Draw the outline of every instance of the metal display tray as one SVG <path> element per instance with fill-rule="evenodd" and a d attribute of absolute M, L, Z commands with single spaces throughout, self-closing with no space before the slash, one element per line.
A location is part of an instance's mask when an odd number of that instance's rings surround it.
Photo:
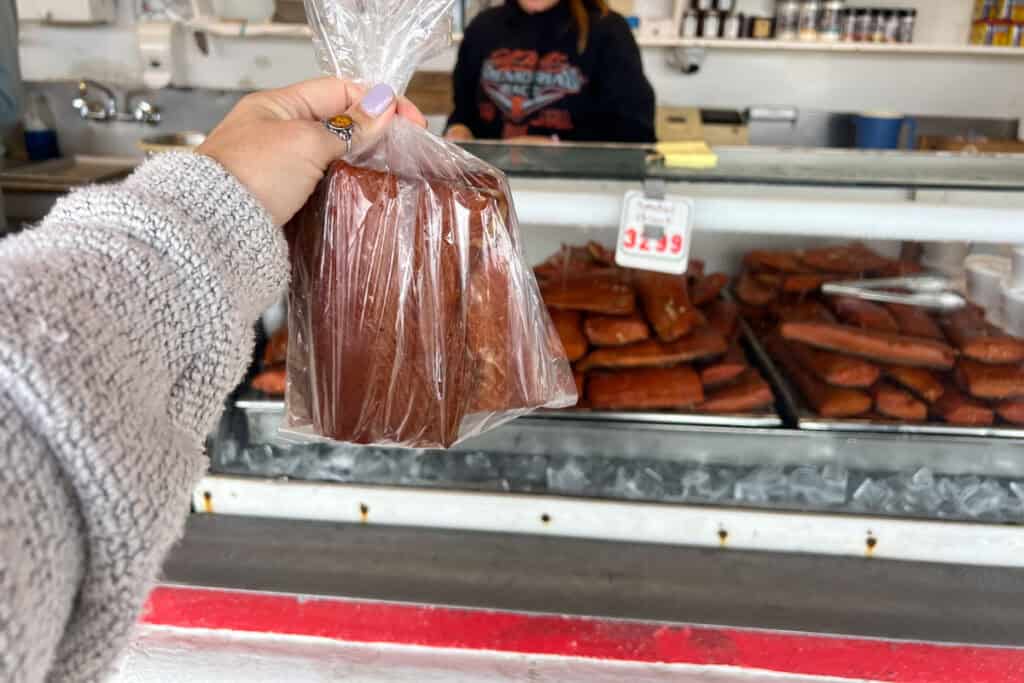
<path fill-rule="evenodd" d="M 540 410 L 530 414 L 528 418 L 554 421 L 632 423 L 643 423 L 685 426 L 740 427 L 766 428 L 782 426 L 783 422 L 780 416 L 773 411 L 745 414 L 711 414 L 687 412 L 600 411 L 585 409 L 564 409 L 562 410 Z M 284 413 L 284 401 L 273 399 L 246 398 L 234 402 L 237 408 L 246 412 L 273 413 Z"/>
<path fill-rule="evenodd" d="M 783 419 L 773 405 L 758 411 L 746 413 L 706 413 L 691 411 L 607 411 L 573 408 L 554 411 L 538 411 L 532 415 L 538 418 L 560 420 L 645 423 L 669 425 L 754 428 L 783 426 Z M 757 342 L 749 327 L 743 326 L 741 330 L 742 340 L 748 360 L 755 366 L 761 361 L 757 351 Z M 779 397 L 776 393 L 775 397 L 777 406 Z"/>
<path fill-rule="evenodd" d="M 898 434 L 1019 439 L 1024 438 L 1024 428 L 1009 426 L 969 427 L 932 422 L 916 423 L 875 418 L 827 418 L 818 415 L 804 403 L 803 398 L 784 376 L 746 322 L 740 321 L 751 349 L 769 377 L 781 406 L 799 429 L 813 431 L 861 432 Z"/>
<path fill-rule="evenodd" d="M 555 420 L 591 421 L 621 423 L 645 423 L 666 425 L 724 427 L 766 428 L 783 426 L 782 418 L 773 405 L 756 412 L 732 414 L 720 413 L 706 413 L 682 410 L 674 411 L 603 411 L 584 408 L 570 408 L 558 410 L 539 410 L 529 414 L 531 418 Z M 237 400 L 235 406 L 242 410 L 266 412 L 283 411 L 283 402 L 279 400 Z M 761 362 L 757 341 L 749 328 L 744 325 L 741 329 L 747 348 L 748 359 L 756 363 Z M 756 358 L 749 358 L 752 349 Z M 779 397 L 776 393 L 776 405 Z"/>
<path fill-rule="evenodd" d="M 542 410 L 530 415 L 536 419 L 612 422 L 649 423 L 655 424 L 730 427 L 779 427 L 783 424 L 780 416 L 775 411 L 741 414 L 702 413 L 690 412 L 600 411 L 586 409 L 564 409 L 562 410 Z"/>

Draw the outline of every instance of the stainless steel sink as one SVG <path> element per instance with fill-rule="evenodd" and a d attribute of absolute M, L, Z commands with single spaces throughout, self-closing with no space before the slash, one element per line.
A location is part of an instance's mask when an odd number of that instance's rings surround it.
<path fill-rule="evenodd" d="M 65 192 L 76 187 L 92 183 L 115 180 L 126 176 L 136 167 L 137 161 L 131 158 L 100 156 L 75 155 L 68 157 L 41 162 L 32 162 L 0 169 L 0 187 L 6 192 Z"/>
<path fill-rule="evenodd" d="M 142 138 L 139 142 L 138 147 L 149 156 L 157 153 L 178 150 L 184 151 L 194 149 L 204 142 L 207 134 L 195 131 L 185 131 L 173 133 L 157 135 Z"/>
<path fill-rule="evenodd" d="M 74 188 L 93 183 L 115 181 L 131 173 L 140 160 L 132 157 L 73 155 L 68 157 L 41 162 L 31 162 L 20 164 L 8 163 L 0 167 L 0 188 L 5 196 L 2 206 L 11 227 L 34 223 L 46 215 L 58 198 Z"/>

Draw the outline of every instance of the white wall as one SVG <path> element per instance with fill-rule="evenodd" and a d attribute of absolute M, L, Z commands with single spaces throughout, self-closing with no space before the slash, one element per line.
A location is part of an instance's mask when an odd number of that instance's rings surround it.
<path fill-rule="evenodd" d="M 645 67 L 662 104 L 731 108 L 742 108 L 749 105 L 790 105 L 798 108 L 843 112 L 866 110 L 883 110 L 934 116 L 970 116 L 1000 118 L 1024 117 L 1024 54 L 1015 58 L 995 58 L 985 57 L 957 58 L 919 54 L 779 52 L 745 51 L 710 51 L 699 73 L 688 77 L 670 68 L 659 51 L 646 50 Z"/>
<path fill-rule="evenodd" d="M 709 51 L 700 73 L 686 77 L 668 66 L 666 48 L 644 49 L 645 67 L 662 103 L 737 108 L 761 104 L 782 104 L 804 109 L 839 111 L 881 109 L 936 116 L 948 115 L 1011 118 L 1024 117 L 1024 50 L 1019 57 L 864 54 L 779 51 Z M 20 41 L 23 72 L 27 80 L 65 80 L 86 76 L 127 86 L 141 84 L 141 64 L 128 3 L 124 3 L 118 27 L 59 27 L 24 24 Z M 281 85 L 313 75 L 316 69 L 308 40 L 281 38 L 210 38 L 210 54 L 202 54 L 191 34 L 180 28 L 175 33 L 174 85 L 223 89 L 249 89 Z M 918 42 L 964 45 L 969 24 L 970 0 L 865 0 L 857 5 L 919 6 Z M 453 50 L 425 66 L 430 69 L 450 69 L 455 59 Z M 772 0 L 743 0 L 741 8 L 755 11 Z"/>

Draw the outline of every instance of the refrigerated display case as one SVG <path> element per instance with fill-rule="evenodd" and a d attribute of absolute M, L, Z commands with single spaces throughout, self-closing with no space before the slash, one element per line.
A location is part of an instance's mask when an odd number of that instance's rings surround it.
<path fill-rule="evenodd" d="M 527 507 L 578 504 L 598 510 L 608 501 L 651 501 L 666 505 L 642 508 L 656 527 L 658 518 L 686 513 L 688 504 L 716 506 L 693 511 L 702 520 L 738 513 L 744 520 L 762 510 L 787 511 L 778 533 L 756 528 L 759 546 L 793 551 L 789 524 L 801 525 L 800 512 L 829 513 L 821 541 L 801 538 L 799 550 L 941 561 L 953 548 L 916 548 L 914 543 L 868 543 L 894 520 L 977 522 L 969 533 L 1005 535 L 1008 542 L 982 552 L 964 548 L 964 559 L 976 563 L 1017 565 L 1017 531 L 1001 523 L 1024 521 L 1024 459 L 1019 430 L 1009 425 L 991 429 L 905 428 L 809 419 L 795 404 L 792 389 L 769 368 L 777 398 L 775 411 L 742 419 L 657 413 L 559 411 L 534 414 L 445 452 L 361 447 L 327 443 L 292 443 L 278 432 L 283 404 L 241 389 L 211 445 L 211 475 L 197 491 L 196 509 L 406 523 L 461 525 L 441 515 L 393 509 L 391 501 L 363 507 L 339 503 L 353 487 L 368 486 L 364 498 L 385 499 L 391 492 L 408 507 L 460 489 L 467 505 L 504 506 L 506 492 L 535 496 Z M 722 149 L 716 169 L 697 171 L 664 168 L 645 149 L 614 147 L 515 147 L 476 144 L 470 148 L 510 174 L 528 259 L 535 265 L 561 246 L 595 240 L 614 247 L 623 193 L 637 188 L 693 198 L 696 208 L 693 253 L 711 269 L 737 275 L 743 254 L 753 248 L 811 247 L 854 239 L 866 241 L 880 253 L 895 255 L 903 242 L 926 242 L 925 253 L 962 259 L 965 250 L 1011 251 L 1024 229 L 1024 162 L 1020 158 L 876 152 Z M 476 522 L 493 531 L 533 531 L 595 537 L 613 533 L 607 521 L 569 525 L 549 513 L 547 521 L 526 516 L 507 529 L 499 521 Z M 666 539 L 631 524 L 620 530 L 622 539 L 719 545 L 725 528 L 731 547 L 746 547 L 743 524 L 710 523 L 713 532 Z M 327 509 L 302 513 L 292 504 L 276 506 L 274 499 L 304 488 L 325 491 Z M 879 517 L 854 545 L 845 529 L 867 515 Z M 929 534 L 955 533 L 964 527 L 923 525 Z M 259 477 L 288 478 L 288 483 L 258 481 Z M 254 497 L 240 493 L 249 487 L 261 489 Z"/>
<path fill-rule="evenodd" d="M 1001 608 L 1005 587 L 1024 578 L 1024 445 L 1017 428 L 964 431 L 831 424 L 802 418 L 784 379 L 761 357 L 775 393 L 775 409 L 755 420 L 697 420 L 666 412 L 541 412 L 515 421 L 443 452 L 294 441 L 279 431 L 284 404 L 243 386 L 235 393 L 209 446 L 211 470 L 195 491 L 192 529 L 205 543 L 186 544 L 169 565 L 170 577 L 226 585 L 232 560 L 197 560 L 213 542 L 264 553 L 250 536 L 279 534 L 289 560 L 267 560 L 264 575 L 239 587 L 293 591 L 295 582 L 273 577 L 310 561 L 306 582 L 330 574 L 322 543 L 369 555 L 393 584 L 385 590 L 364 575 L 341 590 L 347 595 L 403 601 L 704 623 L 878 637 L 1020 646 L 1024 640 L 1013 634 L 1017 617 Z M 880 254 L 896 258 L 905 242 L 923 244 L 925 265 L 956 281 L 967 251 L 1011 255 L 1024 246 L 1024 157 L 736 148 L 718 149 L 718 167 L 700 171 L 664 168 L 650 150 L 612 146 L 518 147 L 478 144 L 470 149 L 509 173 L 528 258 L 534 266 L 564 244 L 615 243 L 624 194 L 630 190 L 690 197 L 696 206 L 692 253 L 712 270 L 738 275 L 744 254 L 752 249 L 802 249 L 861 240 Z M 672 565 L 691 584 L 702 570 L 713 596 L 706 601 L 672 598 Z M 633 582 L 611 558 L 621 552 L 643 559 Z M 438 556 L 457 547 L 467 549 L 461 569 Z M 778 671 L 837 675 L 834 668 L 773 668 Z M 546 579 L 534 571 L 565 582 L 565 591 L 540 589 Z M 941 680 L 887 677 L 868 667 L 857 675 L 880 680 Z M 462 582 L 436 579 L 445 569 L 459 575 Z M 565 553 L 546 568 L 540 557 Z M 339 530 L 359 528 L 359 542 Z M 425 574 L 429 590 L 411 587 Z M 604 579 L 589 570 L 609 565 Z M 618 590 L 637 595 L 632 605 Z"/>

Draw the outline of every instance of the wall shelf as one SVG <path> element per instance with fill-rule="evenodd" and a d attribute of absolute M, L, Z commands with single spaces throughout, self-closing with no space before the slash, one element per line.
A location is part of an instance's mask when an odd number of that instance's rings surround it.
<path fill-rule="evenodd" d="M 213 36 L 239 38 L 256 37 L 299 38 L 308 39 L 312 37 L 312 32 L 309 26 L 305 24 L 270 22 L 253 23 L 244 21 L 231 21 L 208 17 L 200 17 L 187 22 L 185 26 L 192 31 L 208 33 Z"/>
<path fill-rule="evenodd" d="M 1024 58 L 1024 48 L 945 44 L 896 44 L 807 42 L 745 39 L 736 40 L 708 39 L 654 38 L 638 36 L 638 45 L 647 48 L 702 48 L 712 50 L 735 51 L 841 53 L 907 55 L 979 56 L 1001 58 Z M 247 37 L 310 38 L 312 34 L 310 29 L 306 24 L 264 23 L 255 23 L 221 20 L 213 18 L 199 18 L 188 22 L 188 28 L 222 37 L 243 38 Z M 457 33 L 452 36 L 454 44 L 462 41 L 462 33 Z"/>
<path fill-rule="evenodd" d="M 953 56 L 1024 57 L 1024 48 L 945 44 L 897 44 L 808 42 L 742 39 L 738 40 L 715 39 L 637 38 L 641 47 L 688 47 L 705 48 L 711 50 L 797 52 L 857 53 L 895 55 L 942 55 Z"/>

